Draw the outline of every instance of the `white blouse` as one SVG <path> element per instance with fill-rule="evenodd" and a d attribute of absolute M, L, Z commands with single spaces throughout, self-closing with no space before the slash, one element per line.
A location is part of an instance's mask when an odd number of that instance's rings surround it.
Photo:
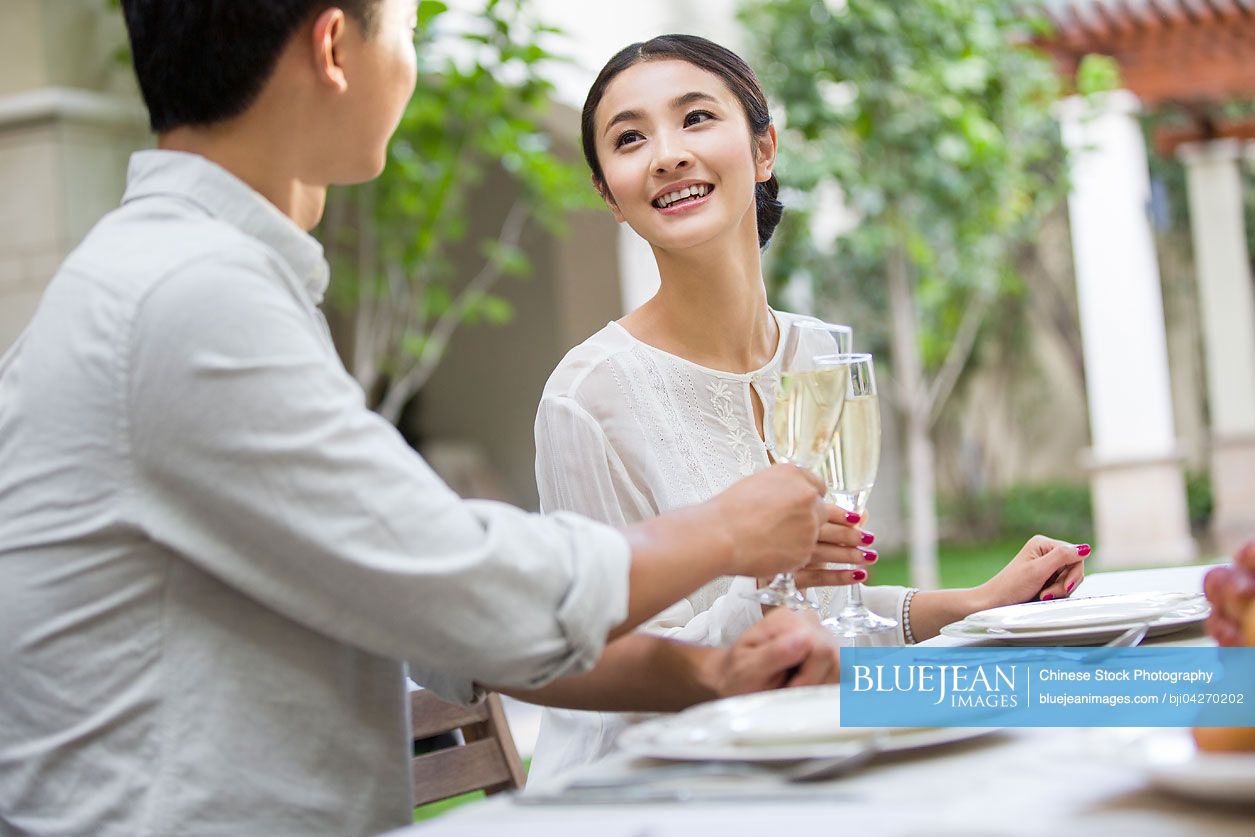
<path fill-rule="evenodd" d="M 773 405 L 784 340 L 766 366 L 746 374 L 709 369 L 640 341 L 613 321 L 567 354 L 552 374 L 544 390 L 535 425 L 537 484 L 543 512 L 573 511 L 613 525 L 631 524 L 681 507 L 705 502 L 743 477 L 770 466 L 768 450 L 756 427 L 751 391 L 755 391 L 767 411 Z M 725 577 L 711 582 L 657 615 L 641 630 L 710 646 L 729 645 L 763 616 L 759 604 L 744 597 L 757 583 L 749 577 Z M 546 709 L 530 775 L 536 780 L 605 755 L 626 726 L 644 716 Z M 871 610 L 898 619 L 905 587 L 874 587 L 865 589 L 865 601 Z M 901 630 L 875 636 L 875 644 L 903 644 Z M 782 335 L 796 315 L 774 311 Z M 833 606 L 842 605 L 845 593 L 837 592 Z"/>

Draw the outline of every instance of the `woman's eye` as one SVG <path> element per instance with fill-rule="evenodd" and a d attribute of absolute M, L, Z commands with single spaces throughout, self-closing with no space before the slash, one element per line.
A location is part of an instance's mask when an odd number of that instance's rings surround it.
<path fill-rule="evenodd" d="M 683 126 L 687 127 L 707 121 L 714 118 L 713 115 L 705 111 L 694 111 L 686 115 Z"/>
<path fill-rule="evenodd" d="M 628 130 L 619 135 L 615 142 L 615 147 L 619 148 L 631 143 L 638 141 L 643 138 L 639 132 L 632 130 Z"/>

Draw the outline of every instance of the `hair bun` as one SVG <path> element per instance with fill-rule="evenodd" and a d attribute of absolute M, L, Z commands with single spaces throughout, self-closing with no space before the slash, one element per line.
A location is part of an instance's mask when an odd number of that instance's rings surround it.
<path fill-rule="evenodd" d="M 779 189 L 779 182 L 774 172 L 766 182 L 757 183 L 755 191 L 758 238 L 760 248 L 766 247 L 782 217 L 784 206 L 778 199 Z"/>

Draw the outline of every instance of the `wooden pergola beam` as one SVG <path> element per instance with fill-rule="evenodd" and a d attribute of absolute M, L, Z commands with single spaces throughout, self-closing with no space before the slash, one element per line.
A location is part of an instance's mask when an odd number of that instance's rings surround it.
<path fill-rule="evenodd" d="M 1148 105 L 1169 102 L 1202 103 L 1255 97 L 1255 0 L 1089 0 L 1075 0 L 1065 5 L 1054 5 L 1045 9 L 1056 30 L 1053 35 L 1034 42 L 1052 54 L 1061 74 L 1073 75 L 1081 59 L 1088 54 L 1107 54 L 1119 64 L 1124 85 Z"/>
<path fill-rule="evenodd" d="M 1224 20 L 1232 20 L 1240 18 L 1244 15 L 1243 9 L 1233 0 L 1208 0 L 1217 15 Z"/>
<path fill-rule="evenodd" d="M 1223 121 L 1205 128 L 1199 126 L 1179 127 L 1165 127 L 1157 129 L 1153 138 L 1156 151 L 1164 157 L 1171 158 L 1180 146 L 1189 143 L 1220 139 L 1236 139 L 1246 141 L 1255 141 L 1255 119 L 1240 121 Z"/>

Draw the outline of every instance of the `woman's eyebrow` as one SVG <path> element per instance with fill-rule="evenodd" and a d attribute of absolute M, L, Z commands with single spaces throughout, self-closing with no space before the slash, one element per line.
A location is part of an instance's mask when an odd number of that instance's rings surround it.
<path fill-rule="evenodd" d="M 718 104 L 718 100 L 713 96 L 707 93 L 699 91 L 693 91 L 681 95 L 672 100 L 671 105 L 672 109 L 678 109 L 695 102 L 708 102 Z"/>
<path fill-rule="evenodd" d="M 611 118 L 603 131 L 603 135 L 607 133 L 617 124 L 621 122 L 641 119 L 642 116 L 640 112 L 632 110 L 626 110 L 620 112 Z"/>

